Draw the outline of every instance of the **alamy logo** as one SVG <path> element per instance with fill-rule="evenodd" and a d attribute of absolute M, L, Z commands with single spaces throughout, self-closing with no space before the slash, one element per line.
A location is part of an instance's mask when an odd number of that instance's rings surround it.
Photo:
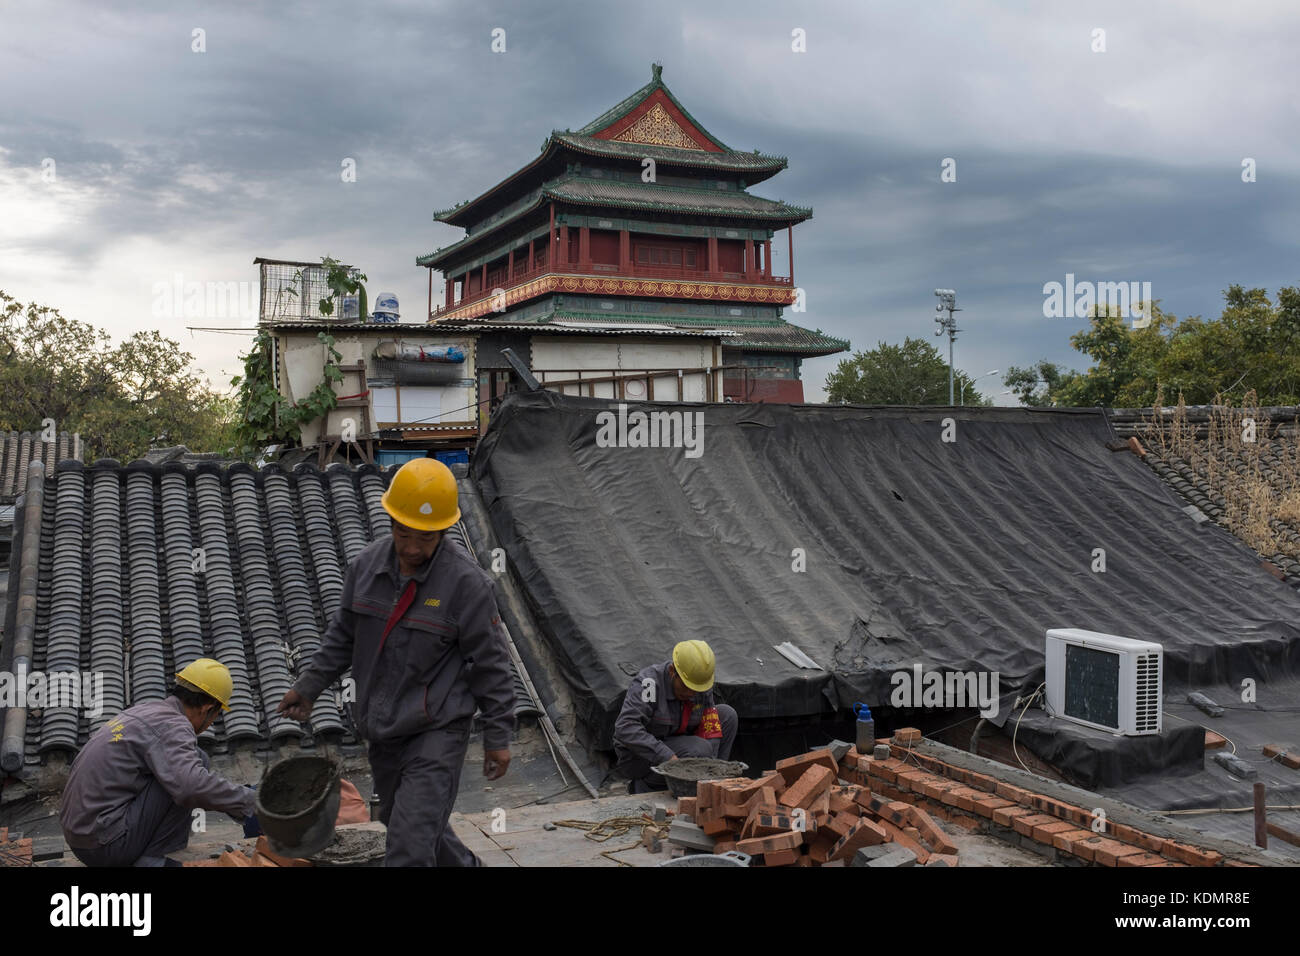
<path fill-rule="evenodd" d="M 984 671 L 950 672 L 930 671 L 924 672 L 921 664 L 917 663 L 908 671 L 898 671 L 891 675 L 892 690 L 890 700 L 891 706 L 898 708 L 930 708 L 959 709 L 978 707 L 981 716 L 987 718 L 995 717 L 999 711 L 1000 673 Z"/>
<path fill-rule="evenodd" d="M 1074 274 L 1068 273 L 1064 284 L 1054 281 L 1043 284 L 1044 297 L 1043 313 L 1046 318 L 1066 318 L 1089 319 L 1097 305 L 1104 306 L 1109 316 L 1112 307 L 1118 308 L 1118 318 L 1132 318 L 1134 328 L 1145 328 L 1151 324 L 1150 305 L 1152 299 L 1150 282 L 1075 282 Z M 1142 310 L 1145 302 L 1147 311 Z"/>
<path fill-rule="evenodd" d="M 104 673 L 67 671 L 44 672 L 37 670 L 29 672 L 21 665 L 16 672 L 0 671 L 0 707 L 29 708 L 70 708 L 85 711 L 85 716 L 92 719 L 102 716 Z"/>
<path fill-rule="evenodd" d="M 704 412 L 663 411 L 647 412 L 637 410 L 629 413 L 626 403 L 619 402 L 617 415 L 612 411 L 603 411 L 596 415 L 597 426 L 596 445 L 601 448 L 664 448 L 679 447 L 685 449 L 685 458 L 698 458 L 703 454 Z"/>
<path fill-rule="evenodd" d="M 151 893 L 81 893 L 78 886 L 73 885 L 68 893 L 57 893 L 51 896 L 50 924 L 54 927 L 130 927 L 134 936 L 148 936 L 151 930 Z"/>

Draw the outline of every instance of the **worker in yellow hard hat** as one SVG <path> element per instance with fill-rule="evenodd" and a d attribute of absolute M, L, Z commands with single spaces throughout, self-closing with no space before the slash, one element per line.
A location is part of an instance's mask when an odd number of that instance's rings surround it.
<path fill-rule="evenodd" d="M 306 721 L 317 696 L 350 666 L 356 692 L 354 715 L 359 732 L 366 739 L 381 821 L 388 827 L 386 866 L 474 866 L 480 860 L 459 841 L 448 822 L 455 799 L 476 710 L 481 712 L 485 778 L 499 779 L 509 766 L 514 704 L 513 671 L 494 595 L 494 582 L 449 530 L 460 518 L 456 480 L 444 463 L 422 457 L 401 466 L 380 501 L 393 521 L 391 535 L 381 536 L 360 552 L 347 569 L 340 605 L 313 658 L 280 703 L 278 711 Z"/>
<path fill-rule="evenodd" d="M 700 639 L 677 642 L 670 661 L 642 669 L 631 682 L 615 726 L 614 741 L 618 771 L 628 777 L 632 794 L 662 789 L 667 785 L 650 768 L 681 757 L 708 757 L 729 760 L 738 729 L 738 717 L 733 707 L 714 701 L 715 657 L 709 645 Z"/>
<path fill-rule="evenodd" d="M 195 809 L 223 811 L 248 825 L 254 820 L 255 794 L 252 788 L 239 785 L 209 771 L 210 757 L 198 746 L 197 737 L 228 709 L 234 687 L 229 670 L 217 660 L 202 657 L 187 664 L 175 676 L 176 682 L 167 698 L 136 704 L 121 712 L 95 731 L 73 761 L 63 795 L 60 817 L 64 838 L 74 855 L 88 866 L 160 866 L 180 864 L 165 855 L 187 846 Z"/>

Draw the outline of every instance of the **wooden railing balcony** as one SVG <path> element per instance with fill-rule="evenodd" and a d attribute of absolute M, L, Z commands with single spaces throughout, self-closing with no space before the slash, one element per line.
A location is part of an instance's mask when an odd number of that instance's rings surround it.
<path fill-rule="evenodd" d="M 497 287 L 505 292 L 534 279 L 550 274 L 603 276 L 634 279 L 657 278 L 704 283 L 731 282 L 765 286 L 791 287 L 791 278 L 786 276 L 765 276 L 760 273 L 748 275 L 742 272 L 721 271 L 717 272 L 691 268 L 638 265 L 623 267 L 614 264 L 594 263 L 582 269 L 575 263 L 564 263 L 553 266 L 549 265 L 536 266 L 530 270 L 516 269 L 510 279 L 505 281 L 489 282 L 488 288 L 464 295 L 452 305 L 440 304 L 431 315 L 431 320 L 443 313 L 453 311 L 491 297 Z"/>

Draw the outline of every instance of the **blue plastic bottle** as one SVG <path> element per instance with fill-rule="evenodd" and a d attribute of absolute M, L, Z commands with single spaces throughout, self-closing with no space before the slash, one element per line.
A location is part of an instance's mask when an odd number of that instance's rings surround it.
<path fill-rule="evenodd" d="M 868 706 L 859 702 L 854 705 L 854 711 L 857 716 L 856 733 L 856 748 L 859 754 L 866 756 L 870 755 L 875 744 L 874 720 Z"/>

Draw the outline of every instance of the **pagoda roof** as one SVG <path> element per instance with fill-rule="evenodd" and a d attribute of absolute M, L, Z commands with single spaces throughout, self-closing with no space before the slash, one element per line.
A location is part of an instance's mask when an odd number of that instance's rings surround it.
<path fill-rule="evenodd" d="M 482 217 L 485 206 L 508 186 L 532 174 L 562 152 L 632 160 L 653 159 L 657 164 L 746 174 L 746 184 L 756 184 L 788 166 L 786 157 L 732 150 L 701 126 L 662 82 L 662 66 L 652 64 L 652 81 L 579 130 L 553 130 L 537 158 L 472 200 L 434 213 L 434 220 L 465 227 Z"/>
<path fill-rule="evenodd" d="M 493 329 L 572 333 L 576 331 L 610 332 L 616 330 L 622 334 L 636 334 L 638 325 L 644 325 L 646 334 L 716 335 L 723 338 L 723 345 L 728 348 L 800 354 L 805 357 L 828 355 L 849 350 L 850 342 L 792 324 L 782 319 L 740 319 L 718 316 L 697 318 L 657 314 L 619 313 L 615 319 L 608 313 L 568 309 L 557 307 L 524 317 L 508 313 L 492 319 L 482 318 L 430 323 L 431 328 L 443 327 L 458 328 L 468 331 L 487 331 Z"/>
<path fill-rule="evenodd" d="M 531 212 L 549 200 L 585 205 L 697 215 L 724 216 L 794 223 L 812 218 L 812 210 L 753 195 L 744 191 L 724 191 L 632 181 L 614 181 L 575 174 L 569 174 L 542 185 L 510 214 L 489 226 L 416 260 L 418 266 L 435 266 Z"/>

